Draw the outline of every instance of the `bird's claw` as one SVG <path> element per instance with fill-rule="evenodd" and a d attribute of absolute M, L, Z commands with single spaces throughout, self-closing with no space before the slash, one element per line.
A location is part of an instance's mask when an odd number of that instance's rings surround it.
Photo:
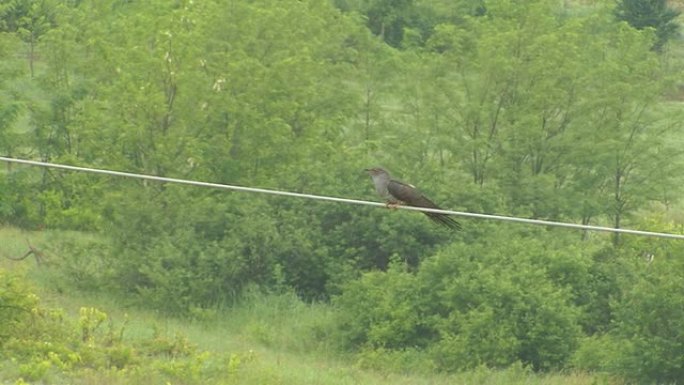
<path fill-rule="evenodd" d="M 401 204 L 397 202 L 387 202 L 386 205 L 387 208 L 390 209 L 397 209 Z"/>

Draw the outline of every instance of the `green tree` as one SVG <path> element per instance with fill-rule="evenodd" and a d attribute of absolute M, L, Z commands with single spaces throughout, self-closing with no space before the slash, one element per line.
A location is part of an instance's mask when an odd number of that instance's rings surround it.
<path fill-rule="evenodd" d="M 90 39 L 78 74 L 94 84 L 76 115 L 79 156 L 88 162 L 154 174 L 300 190 L 323 189 L 340 194 L 336 164 L 346 157 L 343 146 L 335 145 L 341 138 L 343 125 L 357 100 L 343 74 L 354 72 L 355 42 L 361 28 L 329 5 L 316 1 L 287 3 L 266 1 L 253 3 L 130 4 L 112 8 L 112 4 L 92 3 L 74 12 L 74 19 L 102 18 L 109 23 L 76 23 Z M 329 278 L 335 272 L 323 238 L 316 226 L 317 217 L 303 204 L 258 199 L 234 200 L 227 206 L 220 194 L 180 192 L 168 185 L 111 181 L 102 184 L 111 190 L 99 203 L 116 230 L 112 230 L 116 245 L 112 258 L 123 252 L 132 263 L 120 264 L 112 274 L 127 288 L 167 310 L 182 312 L 189 306 L 210 306 L 225 303 L 249 284 L 273 287 L 285 283 L 307 298 L 324 298 Z M 297 232 L 286 238 L 284 230 Z M 361 165 L 353 172 L 361 175 Z"/>
<path fill-rule="evenodd" d="M 335 4 L 342 9 L 347 10 L 354 10 L 366 16 L 367 27 L 371 30 L 373 34 L 379 37 L 388 44 L 394 47 L 399 47 L 404 37 L 405 28 L 408 23 L 414 9 L 414 0 L 363 0 L 359 1 L 339 0 Z"/>
<path fill-rule="evenodd" d="M 410 86 L 404 109 L 417 120 L 406 125 L 416 138 L 431 138 L 434 144 L 425 147 L 425 141 L 415 140 L 401 144 L 402 152 L 439 159 L 439 167 L 467 170 L 474 184 L 485 190 L 497 190 L 505 195 L 508 209 L 524 216 L 578 219 L 585 223 L 609 218 L 615 226 L 622 226 L 625 217 L 656 195 L 650 190 L 669 185 L 672 177 L 656 172 L 671 162 L 674 149 L 667 138 L 675 132 L 677 118 L 674 110 L 658 108 L 657 101 L 672 81 L 667 73 L 659 70 L 658 59 L 649 51 L 650 41 L 648 36 L 615 23 L 609 11 L 597 6 L 592 11 L 570 17 L 558 11 L 556 2 L 540 0 L 521 4 L 492 1 L 487 4 L 487 17 L 466 19 L 463 26 L 439 25 L 427 44 L 430 53 L 418 60 L 428 71 L 418 66 L 416 72 L 407 71 L 417 82 L 404 81 Z"/>
<path fill-rule="evenodd" d="M 357 12 L 365 16 L 368 29 L 376 36 L 380 37 L 382 41 L 394 48 L 407 49 L 423 47 L 425 43 L 434 32 L 436 26 L 443 23 L 462 24 L 464 20 L 470 16 L 480 16 L 487 12 L 483 0 L 476 1 L 460 0 L 453 1 L 437 0 L 422 1 L 410 0 L 335 0 L 334 2 L 337 7 L 346 12 Z"/>
<path fill-rule="evenodd" d="M 678 124 L 677 112 L 659 105 L 657 101 L 671 83 L 667 73 L 652 70 L 660 66 L 654 54 L 648 52 L 650 44 L 648 37 L 633 31 L 622 29 L 616 26 L 611 35 L 620 39 L 611 39 L 608 51 L 603 50 L 605 59 L 598 63 L 591 72 L 591 83 L 597 87 L 587 90 L 585 122 L 582 126 L 590 131 L 579 130 L 587 139 L 572 149 L 579 151 L 573 154 L 583 167 L 577 170 L 578 185 L 584 187 L 586 182 L 595 183 L 592 189 L 596 201 L 615 227 L 622 227 L 624 219 L 649 200 L 657 200 L 659 188 L 672 185 L 673 180 L 671 174 L 673 167 L 677 168 L 677 151 L 671 139 L 676 136 Z M 578 155 L 591 151 L 592 167 L 583 162 L 587 160 Z M 618 243 L 620 237 L 616 234 L 613 242 Z"/>
<path fill-rule="evenodd" d="M 58 4 L 50 0 L 33 1 L 27 0 L 11 0 L 0 4 L 0 30 L 18 34 L 23 41 L 28 44 L 28 58 L 31 77 L 35 75 L 36 48 L 41 37 L 51 29 L 55 27 L 57 23 Z"/>
<path fill-rule="evenodd" d="M 676 20 L 679 12 L 669 7 L 668 0 L 621 0 L 617 5 L 615 9 L 615 14 L 618 19 L 628 22 L 633 27 L 640 30 L 651 28 L 655 30 L 656 39 L 652 46 L 654 50 L 661 51 L 667 42 L 671 39 L 676 36 L 679 29 L 679 25 Z"/>
<path fill-rule="evenodd" d="M 84 103 L 89 99 L 91 90 L 89 80 L 80 73 L 84 53 L 79 48 L 78 31 L 72 22 L 76 22 L 76 9 L 64 6 L 56 8 L 55 16 L 61 22 L 49 30 L 40 38 L 41 60 L 45 65 L 45 69 L 36 74 L 32 83 L 35 88 L 32 93 L 27 93 L 28 119 L 27 146 L 43 161 L 73 162 L 83 153 L 80 121 Z M 98 209 L 97 202 L 99 194 L 95 183 L 87 188 L 81 182 L 94 179 L 85 175 L 75 175 L 43 169 L 41 173 L 40 182 L 32 187 L 37 193 L 33 198 L 40 208 L 40 225 L 65 227 L 84 228 L 95 225 L 93 219 L 98 216 L 94 212 Z"/>
<path fill-rule="evenodd" d="M 22 74 L 18 61 L 9 59 L 13 56 L 13 52 L 19 49 L 19 39 L 12 35 L 3 33 L 0 37 L 0 56 L 7 59 L 2 61 L 0 69 L 0 151 L 7 156 L 12 156 L 21 150 L 21 134 L 17 129 L 16 124 L 21 116 L 25 106 L 18 84 Z M 8 171 L 11 171 L 11 165 L 7 164 Z"/>

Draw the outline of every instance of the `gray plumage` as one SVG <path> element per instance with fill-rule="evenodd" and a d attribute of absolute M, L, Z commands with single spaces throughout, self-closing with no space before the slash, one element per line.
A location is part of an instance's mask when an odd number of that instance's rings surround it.
<path fill-rule="evenodd" d="M 377 192 L 380 196 L 388 201 L 388 204 L 405 204 L 410 206 L 437 209 L 441 209 L 438 206 L 422 194 L 418 189 L 411 185 L 392 179 L 389 173 L 381 168 L 377 167 L 364 170 L 371 176 Z M 446 214 L 423 212 L 429 218 L 435 222 L 455 230 L 461 229 L 461 224 Z"/>

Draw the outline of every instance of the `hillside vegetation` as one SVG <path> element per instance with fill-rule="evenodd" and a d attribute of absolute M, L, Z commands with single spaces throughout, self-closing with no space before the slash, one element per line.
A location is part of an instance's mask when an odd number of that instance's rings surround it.
<path fill-rule="evenodd" d="M 0 155 L 176 178 L 379 201 L 364 168 L 382 165 L 447 209 L 682 234 L 682 156 L 681 51 L 676 14 L 664 1 L 633 2 L 509 1 L 266 0 L 246 1 L 9 1 L 0 5 Z M 6 163 L 0 176 L 1 253 L 26 260 L 3 262 L 0 296 L 0 377 L 8 382 L 209 383 L 589 383 L 604 382 L 679 383 L 684 376 L 684 241 L 591 232 L 461 218 L 462 232 L 436 226 L 419 213 L 113 177 Z"/>

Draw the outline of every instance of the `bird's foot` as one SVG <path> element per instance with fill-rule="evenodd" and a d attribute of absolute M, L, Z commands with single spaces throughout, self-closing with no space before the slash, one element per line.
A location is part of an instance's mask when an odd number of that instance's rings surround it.
<path fill-rule="evenodd" d="M 387 208 L 390 209 L 397 209 L 400 205 L 401 207 L 401 203 L 397 202 L 387 202 L 386 205 Z"/>

